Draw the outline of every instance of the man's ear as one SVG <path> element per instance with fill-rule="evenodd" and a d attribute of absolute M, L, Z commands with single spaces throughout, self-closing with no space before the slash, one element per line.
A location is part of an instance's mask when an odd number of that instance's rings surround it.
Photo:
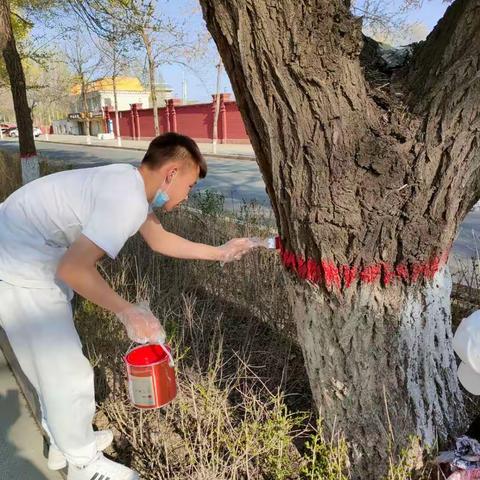
<path fill-rule="evenodd" d="M 170 183 L 177 174 L 178 172 L 178 167 L 175 167 L 171 169 L 167 175 L 167 182 Z"/>

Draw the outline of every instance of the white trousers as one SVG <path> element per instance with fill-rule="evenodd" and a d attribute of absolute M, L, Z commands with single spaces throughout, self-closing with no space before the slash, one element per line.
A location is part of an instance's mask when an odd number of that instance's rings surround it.
<path fill-rule="evenodd" d="M 87 358 L 83 355 L 81 343 L 74 325 L 70 301 L 71 291 L 66 293 L 59 288 L 45 289 L 33 289 L 14 286 L 0 280 L 0 324 L 5 331 L 13 350 L 24 373 L 37 391 L 42 413 L 42 423 L 53 444 L 62 451 L 70 463 L 81 466 L 87 464 L 95 457 L 97 450 L 92 424 L 95 408 L 93 370 Z"/>

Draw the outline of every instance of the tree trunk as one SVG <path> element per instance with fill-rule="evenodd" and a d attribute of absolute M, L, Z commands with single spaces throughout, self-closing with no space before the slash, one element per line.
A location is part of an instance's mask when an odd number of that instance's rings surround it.
<path fill-rule="evenodd" d="M 155 127 L 155 136 L 160 135 L 160 124 L 158 120 L 158 109 L 157 92 L 155 82 L 155 67 L 156 69 L 155 61 L 153 57 L 152 44 L 151 40 L 145 32 L 142 38 L 146 53 L 147 53 L 148 68 L 148 72 L 150 83 L 150 95 L 152 98 L 153 118 L 153 122 Z"/>
<path fill-rule="evenodd" d="M 451 345 L 450 289 L 452 284 L 445 266 L 435 277 L 434 281 L 419 288 L 406 288 L 402 285 L 397 285 L 386 290 L 377 284 L 359 285 L 339 300 L 320 294 L 317 288 L 300 284 L 293 279 L 288 282 L 288 299 L 292 305 L 297 325 L 298 338 L 302 345 L 311 386 L 321 415 L 327 424 L 343 431 L 350 440 L 352 462 L 356 475 L 362 478 L 380 478 L 388 464 L 388 457 L 397 453 L 397 448 L 388 449 L 389 441 L 402 443 L 409 435 L 418 435 L 427 444 L 433 446 L 437 438 L 445 440 L 449 434 L 464 423 L 462 396 L 455 376 L 456 366 Z"/>
<path fill-rule="evenodd" d="M 8 0 L 0 0 L 0 46 L 7 70 L 13 99 L 17 126 L 19 134 L 19 146 L 22 168 L 22 182 L 26 183 L 39 177 L 39 166 L 33 132 L 33 125 L 30 108 L 28 104 L 25 77 L 20 57 L 17 50 L 12 28 L 10 6 Z"/>
<path fill-rule="evenodd" d="M 236 2 L 232 0 L 201 0 L 204 17 L 225 64 L 269 194 L 282 243 L 281 256 L 288 273 L 288 298 L 293 307 L 316 405 L 331 427 L 341 428 L 352 443 L 355 477 L 378 478 L 388 465 L 380 460 L 388 453 L 389 421 L 399 450 L 409 433 L 417 433 L 430 445 L 438 433 L 440 440 L 464 425 L 464 409 L 456 377 L 451 341 L 448 275 L 445 265 L 458 225 L 480 195 L 479 161 L 480 51 L 480 4 L 478 0 L 456 0 L 428 39 L 415 49 L 411 63 L 395 74 L 380 72 L 374 49 L 359 62 L 363 44 L 360 20 L 351 16 L 348 0 L 306 0 L 302 2 Z M 387 420 L 384 395 L 389 409 Z"/>
<path fill-rule="evenodd" d="M 151 41 L 145 34 L 143 38 L 144 43 L 146 50 L 149 72 L 149 78 L 151 95 L 154 121 L 155 136 L 160 135 L 160 131 L 158 115 L 158 105 L 156 91 L 156 76 L 155 72 L 156 66 L 153 56 Z"/>
<path fill-rule="evenodd" d="M 220 84 L 222 63 L 220 59 L 217 68 L 217 78 L 216 87 L 215 106 L 214 117 L 213 121 L 212 144 L 212 149 L 213 153 L 216 153 L 216 148 L 218 137 L 218 122 L 220 106 Z"/>
<path fill-rule="evenodd" d="M 118 147 L 122 147 L 122 142 L 121 137 L 119 121 L 118 102 L 117 94 L 116 79 L 117 78 L 116 74 L 112 76 L 112 80 L 114 99 L 115 116 L 116 124 L 116 129 L 117 143 Z"/>
<path fill-rule="evenodd" d="M 87 85 L 83 74 L 81 74 L 81 94 L 84 113 L 85 119 L 84 117 L 85 122 L 83 124 L 83 133 L 87 136 L 86 141 L 87 144 L 91 144 L 90 131 L 90 127 L 89 112 L 87 98 Z"/>

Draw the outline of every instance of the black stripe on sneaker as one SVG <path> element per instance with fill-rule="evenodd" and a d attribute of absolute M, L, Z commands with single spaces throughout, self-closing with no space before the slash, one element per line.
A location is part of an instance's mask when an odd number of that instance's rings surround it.
<path fill-rule="evenodd" d="M 96 473 L 91 477 L 91 479 L 89 480 L 99 480 L 98 475 L 100 474 Z"/>

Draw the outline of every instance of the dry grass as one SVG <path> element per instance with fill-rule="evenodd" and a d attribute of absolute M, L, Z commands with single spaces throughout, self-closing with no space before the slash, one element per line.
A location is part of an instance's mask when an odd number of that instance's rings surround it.
<path fill-rule="evenodd" d="M 21 185 L 21 173 L 20 164 L 17 158 L 4 153 L 0 151 L 0 203 L 4 201 L 11 193 Z"/>
<path fill-rule="evenodd" d="M 125 371 L 122 358 L 130 345 L 123 330 L 111 315 L 82 299 L 75 298 L 75 318 L 87 354 L 95 368 L 98 411 L 95 421 L 98 428 L 112 428 L 116 440 L 107 453 L 138 470 L 144 479 L 203 479 L 305 479 L 346 480 L 350 478 L 349 449 L 341 431 L 326 437 L 321 421 L 315 415 L 301 351 L 295 340 L 295 325 L 282 293 L 283 273 L 277 257 L 271 252 L 256 252 L 240 262 L 222 267 L 215 263 L 172 260 L 153 254 L 138 236 L 129 241 L 116 262 L 106 260 L 101 263 L 102 272 L 116 291 L 133 302 L 147 297 L 153 311 L 164 323 L 177 360 L 178 397 L 167 408 L 151 411 L 141 411 L 132 407 L 127 397 Z M 240 210 L 241 222 L 232 222 L 217 214 L 222 202 L 211 194 L 195 203 L 204 213 L 185 209 L 161 218 L 163 224 L 175 232 L 197 241 L 219 244 L 234 236 L 265 235 L 261 210 Z M 442 479 L 441 473 L 429 464 L 418 466 L 417 460 L 423 453 L 417 439 L 413 438 L 397 459 L 390 455 L 386 480 Z M 18 162 L 0 155 L 0 200 L 19 185 Z"/>
<path fill-rule="evenodd" d="M 142 412 L 131 407 L 126 394 L 122 356 L 130 345 L 123 332 L 112 317 L 85 301 L 79 301 L 76 310 L 76 321 L 87 351 L 97 370 L 97 391 L 100 414 L 99 425 L 106 423 L 117 432 L 116 453 L 140 472 L 145 479 L 163 478 L 186 479 L 254 479 L 269 478 L 288 479 L 301 478 L 301 470 L 308 471 L 308 450 L 306 457 L 296 448 L 295 441 L 307 438 L 311 400 L 300 351 L 292 339 L 256 317 L 245 307 L 244 302 L 235 303 L 233 297 L 242 284 L 224 283 L 223 276 L 231 279 L 230 268 L 196 262 L 175 262 L 151 253 L 140 238 L 134 238 L 128 244 L 117 262 L 104 261 L 102 265 L 103 272 L 116 291 L 133 301 L 148 297 L 152 309 L 165 325 L 177 357 L 178 397 L 171 405 L 158 411 Z M 251 258 L 250 262 L 269 261 Z"/>

